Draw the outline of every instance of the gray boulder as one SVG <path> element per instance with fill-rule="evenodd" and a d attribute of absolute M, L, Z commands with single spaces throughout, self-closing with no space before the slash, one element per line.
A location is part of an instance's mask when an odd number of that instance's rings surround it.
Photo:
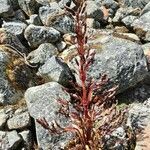
<path fill-rule="evenodd" d="M 18 147 L 22 140 L 20 136 L 19 136 L 15 130 L 13 131 L 8 132 L 0 131 L 0 140 L 1 138 L 0 145 L 0 149 L 3 150 L 12 150 L 20 148 Z"/>
<path fill-rule="evenodd" d="M 98 80 L 101 74 L 107 74 L 110 79 L 109 84 L 108 82 L 109 87 L 111 87 L 115 85 L 118 85 L 118 93 L 123 91 L 131 87 L 136 85 L 136 84 L 144 79 L 148 71 L 147 70 L 147 66 L 146 59 L 143 52 L 142 47 L 138 44 L 134 42 L 132 42 L 132 40 L 126 36 L 114 35 L 115 36 L 105 34 L 99 35 L 95 33 L 96 39 L 90 42 L 93 48 L 95 49 L 96 53 L 95 58 L 93 63 L 90 67 L 88 73 L 89 77 L 93 77 L 94 79 Z M 66 63 L 70 66 L 71 70 L 75 68 L 75 64 L 72 58 L 76 57 L 75 56 L 75 49 L 70 49 L 70 50 L 67 55 L 65 51 L 63 52 L 65 57 L 63 58 L 69 63 Z"/>
<path fill-rule="evenodd" d="M 21 129 L 28 128 L 31 124 L 31 119 L 28 112 L 24 112 L 13 116 L 12 118 L 8 119 L 7 123 L 8 129 L 12 130 L 13 129 Z"/>
<path fill-rule="evenodd" d="M 20 39 L 23 39 L 24 36 L 24 32 L 27 26 L 28 25 L 24 23 L 19 21 L 16 21 L 12 22 L 4 22 L 2 26 L 4 28 L 9 32 L 15 35 Z"/>
<path fill-rule="evenodd" d="M 65 63 L 60 59 L 55 56 L 54 56 L 50 58 L 45 62 L 45 64 L 41 66 L 38 70 L 37 75 L 43 76 L 46 80 L 46 81 L 50 82 L 48 81 L 54 81 L 59 83 L 64 86 L 68 86 L 70 81 L 74 81 L 75 80 L 73 75 L 67 64 Z"/>
<path fill-rule="evenodd" d="M 27 60 L 32 64 L 40 64 L 40 65 L 45 63 L 48 59 L 54 55 L 56 55 L 58 52 L 56 47 L 50 43 L 44 43 L 42 44 L 35 50 L 29 53 L 28 57 L 27 55 Z"/>
<path fill-rule="evenodd" d="M 38 12 L 39 4 L 35 1 L 37 0 L 18 0 L 19 5 L 22 10 L 29 16 Z"/>
<path fill-rule="evenodd" d="M 144 79 L 147 73 L 147 68 L 146 59 L 144 55 L 143 51 L 140 45 L 129 40 L 119 38 L 111 36 L 108 36 L 100 42 L 97 38 L 98 43 L 103 45 L 102 46 L 96 54 L 94 63 L 92 65 L 89 70 L 89 75 L 97 79 L 99 78 L 99 73 L 104 74 L 102 73 L 106 73 L 110 79 L 110 85 L 119 85 L 118 89 L 120 93 L 130 87 L 135 86 L 136 84 Z"/>
<path fill-rule="evenodd" d="M 59 110 L 61 106 L 60 105 L 57 100 L 60 98 L 61 98 L 68 101 L 70 100 L 70 96 L 62 89 L 62 86 L 55 82 L 50 82 L 39 86 L 33 87 L 28 89 L 25 94 L 25 97 L 30 114 L 35 120 L 38 119 L 45 117 L 45 118 L 50 125 L 54 120 L 56 121 L 62 126 L 66 126 L 68 123 L 68 119 L 58 113 Z M 39 148 L 43 149 L 44 150 L 51 150 L 49 149 L 57 150 L 60 148 L 64 149 L 63 148 L 68 141 L 69 140 L 72 138 L 71 134 L 67 133 L 62 134 L 64 135 L 51 134 L 46 130 L 39 124 L 36 121 L 36 133 L 39 146 Z"/>
<path fill-rule="evenodd" d="M 1 7 L 0 12 L 0 17 L 8 18 L 9 17 L 13 16 L 14 14 L 13 8 L 11 7 L 10 2 L 9 0 L 0 0 L 0 9 Z"/>
<path fill-rule="evenodd" d="M 24 34 L 29 44 L 32 48 L 37 48 L 40 44 L 45 43 L 53 43 L 59 40 L 60 36 L 59 30 L 58 32 L 56 29 L 55 29 L 51 27 L 37 26 L 30 24 L 26 29 Z"/>

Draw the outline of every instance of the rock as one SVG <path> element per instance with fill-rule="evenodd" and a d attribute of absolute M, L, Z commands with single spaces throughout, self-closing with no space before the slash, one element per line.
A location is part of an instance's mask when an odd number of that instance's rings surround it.
<path fill-rule="evenodd" d="M 131 27 L 131 25 L 134 21 L 135 20 L 138 18 L 135 16 L 130 15 L 125 17 L 120 21 L 123 23 L 128 27 Z"/>
<path fill-rule="evenodd" d="M 28 128 L 31 124 L 31 120 L 28 112 L 26 112 L 16 115 L 15 114 L 12 118 L 8 119 L 7 124 L 7 125 L 10 130 L 15 129 L 21 129 Z"/>
<path fill-rule="evenodd" d="M 37 26 L 30 24 L 26 29 L 24 34 L 29 44 L 32 48 L 37 48 L 40 44 L 45 43 L 53 43 L 59 40 L 60 37 L 60 33 L 55 29 L 51 27 Z"/>
<path fill-rule="evenodd" d="M 18 38 L 18 37 L 11 33 L 7 31 L 8 30 L 4 28 L 0 28 L 0 44 L 5 44 L 9 45 L 13 47 L 19 51 L 23 53 L 27 53 L 28 51 L 22 44 Z"/>
<path fill-rule="evenodd" d="M 126 37 L 126 38 L 131 40 L 134 41 L 140 42 L 140 41 L 139 37 L 135 34 L 131 33 L 117 33 L 121 35 L 119 36 L 123 36 Z"/>
<path fill-rule="evenodd" d="M 113 16 L 118 8 L 119 8 L 119 5 L 116 1 L 112 0 L 95 0 L 98 5 L 101 6 L 105 6 L 108 10 L 109 8 L 109 16 Z"/>
<path fill-rule="evenodd" d="M 42 23 L 38 15 L 36 14 L 32 14 L 34 15 L 31 15 L 29 20 L 26 21 L 30 24 L 33 24 L 38 26 L 42 26 Z"/>
<path fill-rule="evenodd" d="M 9 32 L 15 35 L 20 39 L 23 39 L 24 36 L 24 32 L 27 26 L 28 25 L 24 23 L 19 21 L 16 21 L 12 22 L 4 22 L 2 26 L 4 28 Z"/>
<path fill-rule="evenodd" d="M 26 130 L 19 133 L 20 134 L 22 138 L 24 143 L 23 142 L 25 149 L 26 150 L 31 150 L 32 148 L 32 143 L 33 145 L 32 141 L 33 143 L 32 135 L 30 130 Z"/>
<path fill-rule="evenodd" d="M 59 52 L 61 52 L 65 49 L 67 45 L 64 41 L 59 41 L 61 42 L 57 42 L 56 45 L 57 48 Z"/>
<path fill-rule="evenodd" d="M 23 97 L 23 91 L 27 88 L 29 87 L 32 75 L 32 73 L 30 69 L 25 63 L 23 58 L 15 52 L 16 51 L 8 47 L 1 45 L 0 48 L 0 80 L 0 105 L 4 105 L 13 104 L 15 103 Z"/>
<path fill-rule="evenodd" d="M 50 3 L 50 5 L 40 7 L 39 10 L 39 16 L 43 24 L 47 26 L 47 20 L 49 19 L 50 21 L 50 18 L 55 18 L 56 15 L 57 17 L 58 13 L 59 15 L 61 11 L 61 14 L 63 10 L 59 7 L 58 3 L 54 2 L 55 3 Z"/>
<path fill-rule="evenodd" d="M 1 71 L 0 77 L 1 81 L 0 82 L 0 105 L 10 104 L 14 103 L 19 99 L 21 98 L 22 94 L 22 93 L 18 91 L 18 92 L 13 88 L 11 84 L 8 80 L 7 71 L 7 66 L 11 61 L 11 60 L 7 53 L 4 52 L 2 48 L 0 48 L 0 73 Z"/>
<path fill-rule="evenodd" d="M 138 8 L 136 7 L 143 9 L 148 2 L 149 4 L 149 0 L 135 0 L 137 1 L 133 0 L 123 0 L 124 5 L 126 6 L 130 6 L 134 8 Z"/>
<path fill-rule="evenodd" d="M 20 136 L 19 136 L 15 130 L 13 131 L 8 132 L 0 131 L 0 138 L 1 140 L 0 149 L 7 150 L 5 149 L 10 150 L 16 149 L 20 148 L 18 147 L 21 142 L 22 141 Z"/>
<path fill-rule="evenodd" d="M 123 39 L 116 37 L 109 37 L 109 36 L 102 40 L 102 47 L 99 48 L 99 52 L 95 55 L 95 60 L 89 70 L 89 75 L 97 79 L 98 79 L 99 73 L 103 74 L 103 72 L 107 74 L 111 81 L 110 82 L 114 84 L 119 86 L 118 89 L 120 93 L 130 87 L 134 86 L 139 82 L 144 79 L 147 73 L 147 67 L 146 60 L 143 54 L 143 51 L 140 45 L 131 41 L 124 39 Z"/>
<path fill-rule="evenodd" d="M 129 7 L 120 7 L 117 11 L 112 21 L 115 23 L 120 23 L 123 19 L 127 17 L 129 18 L 130 20 L 127 21 L 130 22 L 135 18 L 133 17 L 128 17 L 129 16 L 138 16 L 140 14 L 140 10 L 137 8 L 133 9 L 135 8 Z"/>
<path fill-rule="evenodd" d="M 74 30 L 74 25 L 73 18 L 71 16 L 65 15 L 65 12 L 61 9 L 57 3 L 51 3 L 51 5 L 50 6 L 46 6 L 40 7 L 39 11 L 39 15 L 41 19 L 43 24 L 46 26 L 50 26 L 54 28 L 64 34 L 66 33 L 73 32 Z"/>
<path fill-rule="evenodd" d="M 114 32 L 121 33 L 128 33 L 130 31 L 124 26 L 116 26 L 114 30 Z"/>
<path fill-rule="evenodd" d="M 9 17 L 13 16 L 14 14 L 13 8 L 11 7 L 10 2 L 9 0 L 0 0 L 0 9 L 1 7 L 0 12 L 0 17 L 8 18 Z"/>
<path fill-rule="evenodd" d="M 50 58 L 45 62 L 45 64 L 41 66 L 38 70 L 37 75 L 43 76 L 44 77 L 46 81 L 50 82 L 51 81 L 55 81 L 59 83 L 64 86 L 68 86 L 70 81 L 74 81 L 75 80 L 73 75 L 72 74 L 71 70 L 69 68 L 66 63 L 65 63 L 55 56 L 54 56 Z"/>
<path fill-rule="evenodd" d="M 150 11 L 144 14 L 138 19 L 137 19 L 133 22 L 132 26 L 134 29 L 137 35 L 141 38 L 146 41 L 150 41 L 150 21 L 149 14 L 150 16 Z"/>
<path fill-rule="evenodd" d="M 140 15 L 142 16 L 144 14 L 150 11 L 150 1 L 144 8 L 141 13 Z"/>
<path fill-rule="evenodd" d="M 41 64 L 39 65 L 43 64 L 50 58 L 54 55 L 56 55 L 58 53 L 57 48 L 50 43 L 44 43 L 42 44 L 35 50 L 29 53 L 28 57 L 27 55 L 27 60 L 32 64 Z"/>
<path fill-rule="evenodd" d="M 39 4 L 44 5 L 50 5 L 51 2 L 57 2 L 57 0 L 36 0 Z"/>
<path fill-rule="evenodd" d="M 105 149 L 111 150 L 109 149 L 118 150 L 122 150 L 127 149 L 134 150 L 136 143 L 136 139 L 135 135 L 132 130 L 128 133 L 127 134 L 127 130 L 126 128 L 128 127 L 119 127 L 113 131 L 111 135 L 106 135 L 105 140 L 106 140 L 106 144 Z M 128 139 L 128 134 L 130 134 L 130 136 Z"/>
<path fill-rule="evenodd" d="M 139 137 L 139 140 L 137 137 L 137 141 L 136 145 L 135 150 L 142 150 L 140 149 L 144 150 L 148 150 L 146 149 L 150 147 L 150 141 L 149 143 L 150 139 L 150 125 L 148 124 L 144 129 L 142 132 L 142 136 L 141 134 Z M 143 138 L 140 137 L 141 135 Z"/>
<path fill-rule="evenodd" d="M 18 20 L 16 21 L 20 20 L 18 21 L 24 21 L 25 22 L 26 21 L 26 17 L 24 12 L 20 9 L 19 9 L 15 11 L 15 14 L 13 20 L 14 18 L 14 21 Z"/>
<path fill-rule="evenodd" d="M 71 4 L 72 0 L 60 0 L 60 2 L 58 3 L 61 8 L 64 9 L 64 6 L 68 6 L 68 8 Z"/>
<path fill-rule="evenodd" d="M 150 43 L 145 43 L 147 44 L 142 45 L 143 50 L 147 60 L 148 70 L 149 72 L 150 70 Z M 150 83 L 150 73 L 148 73 L 144 81 L 144 83 L 149 85 Z"/>
<path fill-rule="evenodd" d="M 39 4 L 35 1 L 37 0 L 18 0 L 19 5 L 22 10 L 29 16 L 38 12 Z"/>
<path fill-rule="evenodd" d="M 0 109 L 0 129 L 1 131 L 4 127 L 8 118 L 8 116 L 5 112 L 3 108 L 1 111 Z"/>
<path fill-rule="evenodd" d="M 148 53 L 150 52 L 150 42 L 142 45 L 142 47 L 145 55 L 148 55 Z M 150 54 L 149 55 L 150 55 Z"/>
<path fill-rule="evenodd" d="M 69 32 L 74 32 L 74 23 L 73 18 L 72 18 L 69 16 L 62 14 L 64 15 L 57 16 L 57 14 L 55 18 L 53 15 L 53 18 L 49 17 L 48 16 L 47 22 L 47 26 L 51 26 L 62 33 L 62 34 L 71 33 Z"/>
<path fill-rule="evenodd" d="M 27 104 L 30 114 L 35 120 L 38 119 L 45 117 L 49 124 L 50 123 L 55 120 L 62 126 L 66 126 L 68 123 L 68 119 L 63 116 L 59 115 L 59 113 L 56 113 L 59 111 L 60 107 L 60 105 L 57 100 L 60 98 L 61 98 L 68 101 L 70 100 L 70 97 L 68 93 L 64 92 L 64 89 L 63 91 L 62 86 L 55 82 L 50 82 L 39 86 L 33 87 L 28 89 L 25 94 L 25 98 L 27 102 Z M 50 133 L 42 127 L 36 121 L 36 133 L 39 146 L 39 148 L 46 150 L 48 150 L 53 149 L 53 150 L 61 148 L 63 149 L 63 148 L 68 141 L 69 140 L 72 138 L 71 134 L 67 133 L 64 133 L 61 135 L 48 134 Z"/>
<path fill-rule="evenodd" d="M 144 79 L 147 73 L 147 66 L 146 59 L 143 52 L 142 48 L 139 44 L 135 43 L 130 39 L 125 36 L 120 36 L 120 34 L 112 36 L 113 35 L 108 35 L 103 33 L 99 34 L 96 30 L 95 36 L 95 40 L 91 41 L 91 49 L 92 47 L 95 49 L 96 53 L 94 62 L 90 67 L 88 73 L 89 77 L 94 77 L 95 80 L 99 79 L 100 75 L 100 74 L 104 74 L 104 73 L 108 75 L 108 78 L 110 78 L 109 87 L 111 86 L 118 85 L 118 93 L 122 92 L 130 87 L 137 85 L 136 84 Z M 73 48 L 67 51 L 68 55 L 65 50 L 61 55 L 66 57 L 62 57 L 67 64 L 68 64 L 71 69 L 75 68 L 73 59 L 76 55 L 76 51 L 75 48 Z"/>
<path fill-rule="evenodd" d="M 104 16 L 102 11 L 98 5 L 97 5 L 95 1 L 89 0 L 87 2 L 86 13 L 87 11 L 87 17 L 89 18 L 93 18 L 98 21 L 102 21 L 102 20 Z"/>
<path fill-rule="evenodd" d="M 63 39 L 67 45 L 72 45 L 76 43 L 76 34 L 74 33 L 68 33 L 63 35 Z"/>
<path fill-rule="evenodd" d="M 19 4 L 18 1 L 20 0 L 9 0 L 10 4 L 13 8 L 13 10 L 17 11 L 20 7 L 19 8 Z"/>
<path fill-rule="evenodd" d="M 138 131 L 145 128 L 145 126 L 147 126 L 150 122 L 150 98 L 147 99 L 149 100 L 147 100 L 143 103 L 132 103 L 129 108 L 129 112 L 128 123 L 134 130 Z"/>

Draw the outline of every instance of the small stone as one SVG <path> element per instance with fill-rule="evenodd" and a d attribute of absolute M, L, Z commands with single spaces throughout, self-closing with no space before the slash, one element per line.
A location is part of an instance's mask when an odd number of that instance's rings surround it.
<path fill-rule="evenodd" d="M 0 129 L 1 131 L 4 127 L 8 118 L 8 116 L 5 112 L 3 108 L 1 111 L 0 109 Z"/>
<path fill-rule="evenodd" d="M 71 17 L 66 15 L 62 15 L 58 16 L 56 14 L 56 17 L 52 19 L 48 17 L 47 24 L 46 22 L 47 26 L 51 26 L 62 33 L 62 34 L 71 33 L 69 32 L 74 32 L 74 22 L 72 17 L 71 19 Z"/>
<path fill-rule="evenodd" d="M 115 32 L 120 33 L 128 33 L 130 31 L 124 26 L 116 26 L 114 30 Z"/>
<path fill-rule="evenodd" d="M 148 42 L 149 40 L 150 42 L 150 33 L 149 35 L 150 29 L 150 20 L 149 15 L 150 17 L 150 11 L 146 13 L 145 13 L 137 19 L 132 23 L 132 26 L 138 36 L 142 39 Z"/>
<path fill-rule="evenodd" d="M 18 11 L 16 10 L 20 9 L 18 1 L 20 0 L 9 0 L 10 4 L 13 8 L 13 10 Z"/>
<path fill-rule="evenodd" d="M 11 33 L 7 31 L 8 30 L 4 28 L 0 28 L 0 44 L 7 44 L 13 47 L 19 51 L 23 53 L 27 53 L 28 51 L 25 46 L 21 43 L 18 37 Z"/>
<path fill-rule="evenodd" d="M 29 20 L 26 21 L 30 24 L 33 24 L 39 26 L 43 25 L 42 24 L 41 19 L 40 21 L 39 15 L 35 14 L 31 15 Z"/>
<path fill-rule="evenodd" d="M 60 83 L 62 85 L 66 86 L 68 85 L 70 81 L 74 80 L 74 76 L 73 76 L 71 71 L 67 65 L 68 64 L 66 64 L 60 59 L 55 56 L 52 57 L 45 62 L 45 64 L 40 67 L 38 71 L 37 75 L 40 75 L 44 77 L 48 82 L 53 81 Z"/>
<path fill-rule="evenodd" d="M 45 26 L 48 26 L 47 21 L 50 25 L 52 19 L 56 19 L 55 18 L 57 19 L 58 15 L 59 14 L 63 12 L 63 10 L 59 7 L 58 3 L 54 2 L 55 3 L 49 3 L 52 5 L 43 6 L 39 8 L 39 16 L 42 22 Z"/>
<path fill-rule="evenodd" d="M 25 13 L 20 9 L 19 9 L 15 11 L 15 14 L 13 19 L 14 21 L 18 20 L 23 21 L 25 22 L 26 18 Z"/>
<path fill-rule="evenodd" d="M 0 12 L 0 17 L 7 18 L 13 16 L 14 14 L 13 8 L 11 6 L 9 0 L 0 0 L 0 9 L 1 7 Z"/>
<path fill-rule="evenodd" d="M 61 41 L 57 43 L 56 42 L 56 46 L 59 52 L 61 52 L 66 48 L 67 44 L 65 42 Z"/>
<path fill-rule="evenodd" d="M 22 140 L 21 139 L 21 138 L 15 130 L 13 131 L 8 132 L 0 131 L 0 141 L 1 139 L 0 144 L 0 149 L 3 150 L 13 150 L 18 149 L 18 147 Z"/>
<path fill-rule="evenodd" d="M 104 15 L 102 11 L 98 5 L 97 5 L 95 1 L 89 0 L 87 2 L 86 13 L 87 11 L 87 17 L 89 18 L 93 18 L 98 21 L 101 21 L 103 19 Z"/>
<path fill-rule="evenodd" d="M 121 22 L 125 24 L 127 27 L 131 27 L 131 25 L 134 21 L 135 20 L 138 18 L 135 16 L 130 15 L 126 17 L 121 20 Z"/>
<path fill-rule="evenodd" d="M 39 7 L 39 4 L 34 0 L 18 0 L 19 5 L 22 10 L 29 16 L 36 13 Z"/>
<path fill-rule="evenodd" d="M 19 21 L 16 21 L 12 22 L 4 22 L 2 26 L 4 28 L 9 32 L 15 35 L 20 39 L 23 39 L 24 36 L 24 32 L 27 26 L 28 25 L 24 23 Z"/>
<path fill-rule="evenodd" d="M 51 2 L 57 2 L 57 0 L 36 0 L 39 4 L 44 5 L 50 5 Z"/>
<path fill-rule="evenodd" d="M 28 57 L 27 55 L 27 60 L 32 64 L 43 64 L 50 58 L 54 55 L 56 55 L 58 52 L 56 47 L 50 43 L 44 43 L 42 44 L 35 50 L 29 53 Z"/>
<path fill-rule="evenodd" d="M 29 44 L 32 48 L 36 48 L 43 43 L 53 43 L 59 40 L 60 36 L 59 30 L 58 32 L 56 29 L 55 29 L 51 27 L 37 26 L 30 24 L 26 29 L 24 34 Z"/>
<path fill-rule="evenodd" d="M 58 3 L 61 8 L 64 9 L 65 5 L 66 6 L 70 7 L 72 0 L 60 0 L 60 2 Z"/>
<path fill-rule="evenodd" d="M 139 42 L 140 41 L 139 37 L 135 34 L 131 33 L 117 33 L 121 35 L 122 35 L 128 39 Z"/>
<path fill-rule="evenodd" d="M 10 130 L 15 129 L 21 129 L 29 127 L 31 123 L 31 120 L 28 112 L 26 112 L 16 115 L 15 114 L 12 118 L 8 119 L 7 124 L 7 125 Z"/>

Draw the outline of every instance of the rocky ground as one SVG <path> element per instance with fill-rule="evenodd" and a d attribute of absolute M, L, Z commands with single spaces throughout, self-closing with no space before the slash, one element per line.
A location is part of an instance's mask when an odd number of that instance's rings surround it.
<path fill-rule="evenodd" d="M 60 97 L 70 101 L 70 95 L 64 91 L 62 86 L 66 87 L 70 84 L 70 80 L 79 82 L 78 78 L 75 72 L 75 66 L 74 59 L 77 55 L 75 45 L 74 23 L 73 19 L 64 9 L 65 5 L 74 8 L 73 0 L 0 0 L 0 150 L 32 150 L 40 148 L 44 150 L 58 150 L 61 146 L 62 150 L 64 146 L 72 136 L 71 134 L 65 134 L 62 136 L 52 136 L 38 124 L 35 120 L 44 117 L 50 122 L 55 119 L 63 125 L 69 121 L 55 113 L 60 107 L 57 101 Z M 128 125 L 132 127 L 135 131 L 142 128 L 143 134 L 137 134 L 138 141 L 135 150 L 149 150 L 150 146 L 148 141 L 150 141 L 150 137 L 144 138 L 146 136 L 150 136 L 150 71 L 150 0 L 87 0 L 87 22 L 89 34 L 91 34 L 91 39 L 88 41 L 91 48 L 96 50 L 95 60 L 88 72 L 89 76 L 94 77 L 96 81 L 102 73 L 106 73 L 110 79 L 108 87 L 118 85 L 117 97 L 119 101 L 119 106 L 129 105 Z M 113 135 L 121 138 L 125 138 L 125 133 L 120 129 L 118 134 Z M 115 150 L 119 148 L 116 146 Z"/>

